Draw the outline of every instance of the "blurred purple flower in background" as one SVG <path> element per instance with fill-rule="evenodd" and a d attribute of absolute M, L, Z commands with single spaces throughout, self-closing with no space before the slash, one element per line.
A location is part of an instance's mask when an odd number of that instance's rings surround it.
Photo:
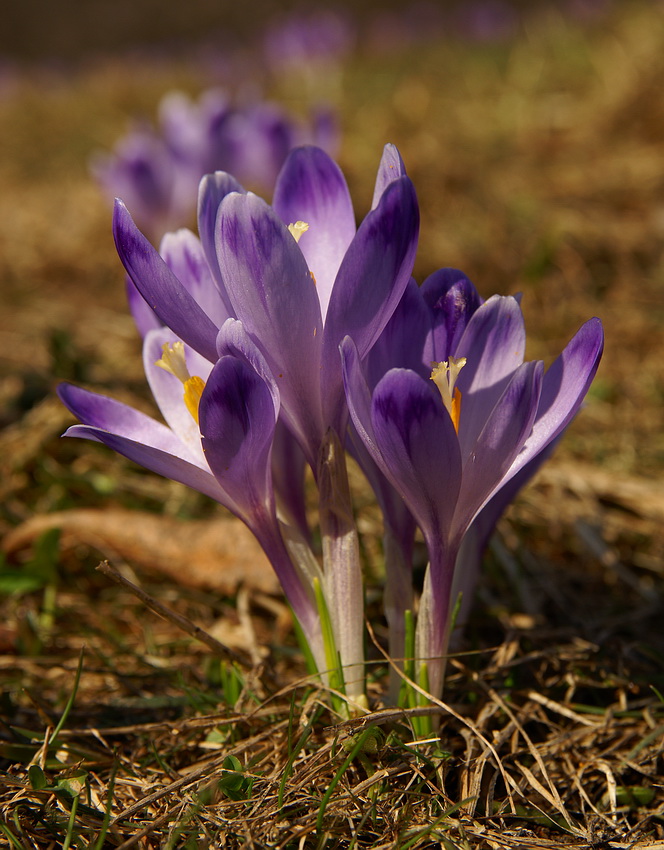
<path fill-rule="evenodd" d="M 328 72 L 332 68 L 340 66 L 354 45 L 356 36 L 355 29 L 348 15 L 332 9 L 323 9 L 312 11 L 300 11 L 270 23 L 264 36 L 264 50 L 266 61 L 272 70 L 281 73 L 293 73 L 302 74 Z"/>
<path fill-rule="evenodd" d="M 159 239 L 164 232 L 190 223 L 195 211 L 197 185 L 204 174 L 224 169 L 252 189 L 270 193 L 289 150 L 306 142 L 315 143 L 334 155 L 338 140 L 336 120 L 331 110 L 321 107 L 313 113 L 308 123 L 296 119 L 276 104 L 262 101 L 233 106 L 222 90 L 207 90 L 196 102 L 181 92 L 171 92 L 162 99 L 159 108 L 158 130 L 143 122 L 120 140 L 112 154 L 98 154 L 91 163 L 92 172 L 109 199 L 120 197 L 127 203 L 140 227 L 153 239 Z"/>

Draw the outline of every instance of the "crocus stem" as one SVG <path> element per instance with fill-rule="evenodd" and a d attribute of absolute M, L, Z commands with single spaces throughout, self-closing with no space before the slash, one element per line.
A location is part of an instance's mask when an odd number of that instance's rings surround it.
<path fill-rule="evenodd" d="M 403 661 L 405 654 L 405 616 L 407 610 L 413 610 L 412 570 L 403 545 L 393 530 L 386 526 L 383 537 L 385 564 L 385 583 L 384 606 L 388 627 L 389 653 L 398 668 L 390 667 L 389 680 L 389 700 L 394 704 L 398 703 L 401 678 L 397 670 L 403 670 Z"/>
<path fill-rule="evenodd" d="M 450 610 L 450 601 L 457 547 L 452 550 L 442 546 L 438 540 L 427 540 L 430 558 L 425 577 L 418 615 L 417 632 L 417 654 L 420 664 L 427 664 L 430 691 L 433 696 L 439 697 L 442 693 L 447 651 L 449 642 Z"/>
<path fill-rule="evenodd" d="M 271 563 L 281 583 L 289 603 L 297 619 L 310 648 L 319 670 L 325 670 L 325 654 L 321 629 L 310 579 L 305 571 L 295 566 L 276 521 L 266 520 L 253 523 L 250 527 Z"/>
<path fill-rule="evenodd" d="M 364 657 L 363 634 L 364 616 L 363 591 L 358 539 L 352 510 L 344 450 L 336 433 L 330 428 L 322 444 L 319 458 L 318 477 L 325 594 L 333 625 L 337 645 L 345 678 L 346 695 L 353 699 L 364 698 Z"/>

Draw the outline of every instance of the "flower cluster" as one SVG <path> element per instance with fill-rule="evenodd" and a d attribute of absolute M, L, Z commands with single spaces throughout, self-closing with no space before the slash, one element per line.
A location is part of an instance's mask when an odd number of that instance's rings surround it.
<path fill-rule="evenodd" d="M 337 143 L 336 121 L 328 109 L 319 109 L 308 128 L 276 104 L 263 101 L 241 106 L 232 104 L 222 91 L 210 88 L 195 102 L 181 92 L 171 92 L 162 99 L 159 109 L 159 130 L 143 121 L 118 142 L 113 154 L 98 154 L 91 163 L 93 175 L 109 198 L 122 197 L 141 228 L 153 238 L 159 238 L 167 231 L 190 221 L 195 211 L 196 189 L 203 174 L 224 169 L 254 189 L 271 190 L 288 153 L 294 146 L 310 141 L 333 153 Z"/>
<path fill-rule="evenodd" d="M 166 236 L 159 254 L 135 225 L 123 203 L 115 203 L 114 232 L 118 253 L 134 286 L 132 308 L 143 337 L 146 376 L 166 425 L 115 401 L 66 384 L 59 389 L 62 400 L 83 424 L 71 427 L 66 435 L 98 440 L 153 471 L 186 484 L 214 498 L 247 523 L 272 563 L 322 676 L 357 702 L 364 699 L 362 571 L 346 471 L 346 451 L 354 456 L 366 474 L 384 514 L 386 572 L 385 603 L 393 658 L 405 656 L 405 626 L 418 608 L 413 662 L 433 694 L 441 693 L 452 609 L 459 592 L 471 593 L 482 549 L 505 506 L 545 457 L 578 410 L 598 366 L 604 340 L 599 320 L 592 319 L 582 326 L 553 365 L 524 361 L 525 329 L 518 299 L 508 296 L 483 299 L 462 272 L 442 268 L 418 286 L 412 278 L 420 218 L 415 192 L 396 147 L 387 145 L 378 170 L 372 208 L 357 228 L 349 192 L 340 168 L 320 148 L 304 147 L 291 151 L 278 178 L 272 206 L 246 190 L 225 171 L 204 176 L 199 188 L 198 237 L 186 229 Z M 431 560 L 417 605 L 410 578 L 415 527 L 421 529 Z M 304 507 L 304 480 L 307 465 L 318 488 L 320 552 L 315 550 Z"/>

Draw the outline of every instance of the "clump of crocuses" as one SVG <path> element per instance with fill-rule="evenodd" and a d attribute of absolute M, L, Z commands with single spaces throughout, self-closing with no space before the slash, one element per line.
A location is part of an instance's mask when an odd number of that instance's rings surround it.
<path fill-rule="evenodd" d="M 347 451 L 357 459 L 373 488 L 385 518 L 385 605 L 392 657 L 406 665 L 435 696 L 441 694 L 453 607 L 459 593 L 472 594 L 481 551 L 504 508 L 545 457 L 578 410 L 598 366 L 604 339 L 598 319 L 586 322 L 547 371 L 541 361 L 524 362 L 525 328 L 517 298 L 496 295 L 484 301 L 470 281 L 456 269 L 439 269 L 419 287 L 411 277 L 420 225 L 417 198 L 397 149 L 387 145 L 378 169 L 372 208 L 357 228 L 349 192 L 339 167 L 318 147 L 292 150 L 279 174 L 272 206 L 245 190 L 228 172 L 204 176 L 198 195 L 198 236 L 185 229 L 166 236 L 159 253 L 139 231 L 122 201 L 115 204 L 114 233 L 118 253 L 133 284 L 131 307 L 144 339 L 144 370 L 165 424 L 115 401 L 66 384 L 59 389 L 62 400 L 83 424 L 71 427 L 66 434 L 100 441 L 153 471 L 189 485 L 223 504 L 250 527 L 273 565 L 323 679 L 358 705 L 364 702 L 364 618 L 362 569 L 346 469 Z M 412 589 L 411 567 L 415 527 L 421 528 L 430 560 L 419 601 Z M 319 493 L 319 535 L 313 535 L 305 513 L 304 484 L 307 465 Z"/>

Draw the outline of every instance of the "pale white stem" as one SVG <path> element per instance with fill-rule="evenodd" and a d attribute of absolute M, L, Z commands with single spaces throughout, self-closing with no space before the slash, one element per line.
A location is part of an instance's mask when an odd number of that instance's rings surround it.
<path fill-rule="evenodd" d="M 344 674 L 347 696 L 361 703 L 364 696 L 364 646 L 363 642 L 364 604 L 362 578 L 357 531 L 352 510 L 344 449 L 336 433 L 331 429 L 322 444 L 319 463 L 318 478 L 324 578 L 323 586 Z"/>

